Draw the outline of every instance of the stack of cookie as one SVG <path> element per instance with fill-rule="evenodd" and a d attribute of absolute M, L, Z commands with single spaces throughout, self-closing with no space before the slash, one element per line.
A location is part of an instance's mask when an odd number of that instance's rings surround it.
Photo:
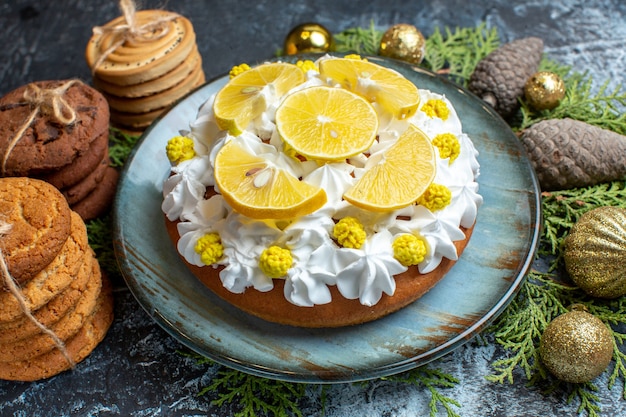
<path fill-rule="evenodd" d="M 99 264 L 88 242 L 86 227 L 80 216 L 71 210 L 64 197 L 58 190 L 47 182 L 30 178 L 0 178 L 0 240 L 1 260 L 8 269 L 9 276 L 2 272 L 0 282 L 0 379 L 24 381 L 32 381 L 50 377 L 70 368 L 87 357 L 105 336 L 113 320 L 113 299 L 110 282 L 101 273 Z"/>
<path fill-rule="evenodd" d="M 109 108 L 106 100 L 100 92 L 78 80 L 60 80 L 35 82 L 18 88 L 0 98 L 0 177 L 30 177 L 42 179 L 54 185 L 62 192 L 73 210 L 79 213 L 85 221 L 99 216 L 109 207 L 115 193 L 119 172 L 111 166 L 108 153 L 109 139 Z"/>
<path fill-rule="evenodd" d="M 111 123 L 131 132 L 142 131 L 175 102 L 205 81 L 201 57 L 197 48 L 194 30 L 189 20 L 178 14 L 161 10 L 147 10 L 135 12 L 133 3 L 121 7 L 125 14 L 96 29 L 87 46 L 85 56 L 93 75 L 93 85 L 104 94 L 109 103 L 111 111 Z"/>

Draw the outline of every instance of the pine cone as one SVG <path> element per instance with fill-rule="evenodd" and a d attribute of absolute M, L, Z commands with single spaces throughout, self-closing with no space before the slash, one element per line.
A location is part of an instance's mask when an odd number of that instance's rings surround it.
<path fill-rule="evenodd" d="M 505 44 L 489 54 L 479 62 L 470 77 L 468 88 L 490 105 L 503 117 L 509 116 L 519 108 L 519 98 L 523 96 L 525 82 L 537 71 L 543 52 L 543 41 L 535 37 L 528 37 Z"/>
<path fill-rule="evenodd" d="M 552 119 L 539 122 L 522 132 L 521 139 L 536 172 L 542 189 L 547 191 L 583 187 L 626 178 L 626 136 L 579 121 L 568 119 Z"/>

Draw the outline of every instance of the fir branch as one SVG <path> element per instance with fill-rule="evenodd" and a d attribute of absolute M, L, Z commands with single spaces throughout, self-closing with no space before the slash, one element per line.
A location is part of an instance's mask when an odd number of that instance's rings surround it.
<path fill-rule="evenodd" d="M 99 218 L 93 219 L 85 223 L 86 225 L 89 242 L 90 247 L 94 250 L 101 268 L 112 278 L 116 278 L 121 276 L 114 252 L 113 244 L 112 223 L 112 215 L 109 213 Z"/>
<path fill-rule="evenodd" d="M 111 165 L 115 167 L 122 167 L 136 144 L 140 137 L 139 135 L 131 135 L 119 129 L 111 127 L 109 131 L 109 156 L 111 161 Z"/>
<path fill-rule="evenodd" d="M 267 379 L 251 375 L 232 369 L 222 368 L 213 379 L 211 384 L 200 391 L 199 395 L 203 395 L 209 392 L 217 392 L 219 397 L 211 402 L 215 405 L 220 407 L 226 404 L 239 404 L 240 410 L 234 414 L 234 417 L 259 417 L 259 411 L 263 415 L 272 415 L 278 417 L 303 416 L 298 406 L 298 402 L 305 394 L 306 384 L 294 383 Z"/>
<path fill-rule="evenodd" d="M 540 247 L 539 254 L 557 256 L 557 261 L 560 257 L 560 249 L 570 229 L 584 213 L 600 206 L 613 206 L 626 207 L 626 182 L 615 181 L 615 182 L 599 184 L 594 186 L 560 191 L 546 192 L 542 193 L 543 234 Z"/>
<path fill-rule="evenodd" d="M 101 267 L 112 278 L 121 276 L 114 253 L 113 243 L 112 224 L 112 216 L 110 212 L 100 217 L 86 222 L 88 237 L 90 246 L 94 251 Z M 109 132 L 109 156 L 111 161 L 110 165 L 118 168 L 123 166 L 126 160 L 139 138 L 139 136 L 135 136 L 128 134 L 117 128 L 110 127 Z"/>
<path fill-rule="evenodd" d="M 440 388 L 451 388 L 458 384 L 458 379 L 437 369 L 431 369 L 424 366 L 398 375 L 382 378 L 384 380 L 392 381 L 426 387 L 431 394 L 431 398 L 429 402 L 430 416 L 435 417 L 439 411 L 439 406 L 442 406 L 446 412 L 448 417 L 460 417 L 452 407 L 461 407 L 459 402 L 451 398 L 446 396 L 440 392 Z"/>
<path fill-rule="evenodd" d="M 493 333 L 497 343 L 512 352 L 511 356 L 496 360 L 492 365 L 496 373 L 486 377 L 489 381 L 501 383 L 506 382 L 513 383 L 514 378 L 513 373 L 517 368 L 521 368 L 528 380 L 536 372 L 544 372 L 539 366 L 537 346 L 541 336 L 547 325 L 553 318 L 567 311 L 572 298 L 564 295 L 577 290 L 557 281 L 550 275 L 535 271 L 531 271 L 519 294 L 511 303 L 507 309 L 494 323 L 488 330 Z"/>
<path fill-rule="evenodd" d="M 617 334 L 617 332 L 614 332 L 614 354 L 615 364 L 611 373 L 609 377 L 609 382 L 608 386 L 610 390 L 618 381 L 621 377 L 622 383 L 622 398 L 626 400 L 626 355 L 619 348 L 620 345 L 623 345 L 624 341 L 624 334 Z"/>
<path fill-rule="evenodd" d="M 364 29 L 359 27 L 347 29 L 335 35 L 334 34 L 335 48 L 335 52 L 348 53 L 356 53 L 358 54 L 374 56 L 378 54 L 379 47 L 383 32 L 376 29 L 373 21 L 371 21 L 369 29 Z"/>
<path fill-rule="evenodd" d="M 626 399 L 626 354 L 619 349 L 626 339 L 626 333 L 622 333 L 621 331 L 626 323 L 626 297 L 620 297 L 612 300 L 606 300 L 602 303 L 590 303 L 587 305 L 588 311 L 608 325 L 613 337 L 613 358 L 615 363 L 612 371 L 609 377 L 609 382 L 608 386 L 610 390 L 621 378 L 622 386 L 622 397 Z"/>
<path fill-rule="evenodd" d="M 454 81 L 461 85 L 466 86 L 471 75 L 479 61 L 500 46 L 499 36 L 496 28 L 487 30 L 485 22 L 474 28 L 456 28 L 453 33 L 447 26 L 443 35 L 437 27 L 433 34 L 426 39 L 426 47 L 425 58 L 422 65 L 433 72 L 447 74 Z"/>
<path fill-rule="evenodd" d="M 593 87 L 593 78 L 587 73 L 572 72 L 570 67 L 560 65 L 545 58 L 540 65 L 540 70 L 554 72 L 563 79 L 566 89 L 566 95 L 559 105 L 553 110 L 536 111 L 528 106 L 525 100 L 521 100 L 521 120 L 517 129 L 525 129 L 542 120 L 569 118 L 581 121 L 622 134 L 626 134 L 626 114 L 624 110 L 626 106 L 626 91 L 622 90 L 621 84 L 608 92 L 608 81 L 602 84 L 596 93 L 592 95 Z"/>
<path fill-rule="evenodd" d="M 587 412 L 588 417 L 599 417 L 600 408 L 598 404 L 599 398 L 595 393 L 599 389 L 593 384 L 589 382 L 581 384 L 573 384 L 572 388 L 567 400 L 569 404 L 577 398 L 580 402 L 578 409 L 578 413 Z"/>

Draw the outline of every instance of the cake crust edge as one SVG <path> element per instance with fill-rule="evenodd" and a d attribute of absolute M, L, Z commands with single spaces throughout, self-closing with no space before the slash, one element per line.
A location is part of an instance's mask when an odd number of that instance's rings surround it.
<path fill-rule="evenodd" d="M 219 297 L 228 303 L 247 313 L 270 322 L 298 327 L 313 328 L 334 328 L 361 324 L 381 318 L 405 307 L 420 298 L 441 281 L 456 262 L 443 257 L 441 264 L 432 272 L 425 274 L 418 273 L 417 267 L 410 267 L 407 271 L 394 276 L 396 283 L 396 290 L 393 296 L 383 295 L 379 302 L 372 306 L 362 305 L 358 299 L 347 299 L 342 296 L 334 285 L 329 287 L 332 297 L 331 303 L 307 307 L 303 307 L 292 304 L 283 296 L 284 280 L 274 279 L 274 289 L 265 293 L 249 287 L 244 293 L 233 293 L 224 287 L 219 277 L 219 271 L 224 268 L 200 267 L 190 264 L 179 254 L 180 258 L 195 277 Z M 469 242 L 474 226 L 462 229 L 465 239 L 454 242 L 459 258 Z M 177 229 L 177 221 L 171 221 L 165 218 L 165 223 L 168 235 L 176 247 L 179 237 Z"/>

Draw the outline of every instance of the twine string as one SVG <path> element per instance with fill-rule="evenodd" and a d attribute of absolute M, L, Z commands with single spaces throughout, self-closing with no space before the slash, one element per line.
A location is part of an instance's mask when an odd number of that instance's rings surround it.
<path fill-rule="evenodd" d="M 70 125 L 76 121 L 77 117 L 76 111 L 71 107 L 63 97 L 64 93 L 75 83 L 80 81 L 73 79 L 55 88 L 45 89 L 41 88 L 34 83 L 27 85 L 23 93 L 23 97 L 27 104 L 32 105 L 32 110 L 20 128 L 9 142 L 2 159 L 1 173 L 4 177 L 6 173 L 6 165 L 10 155 L 16 145 L 33 122 L 40 112 L 44 114 L 52 114 L 57 121 L 66 126 Z"/>
<path fill-rule="evenodd" d="M 170 29 L 167 23 L 180 17 L 176 14 L 167 15 L 141 25 L 137 25 L 136 18 L 136 6 L 133 0 L 120 0 L 119 6 L 125 22 L 114 26 L 98 26 L 93 28 L 93 34 L 99 36 L 106 34 L 110 34 L 117 38 L 98 58 L 94 63 L 91 69 L 92 75 L 96 72 L 97 68 L 118 48 L 126 42 L 132 40 L 156 40 L 160 39 L 168 34 Z"/>
<path fill-rule="evenodd" d="M 75 369 L 75 363 L 68 352 L 64 343 L 52 330 L 45 326 L 36 319 L 31 312 L 29 307 L 26 303 L 26 301 L 16 282 L 9 272 L 1 247 L 0 248 L 0 275 L 4 284 L 16 299 L 23 314 L 44 333 L 50 337 L 56 346 L 66 359 L 72 369 Z M 0 220 L 0 238 L 6 235 L 10 232 L 12 225 Z"/>

